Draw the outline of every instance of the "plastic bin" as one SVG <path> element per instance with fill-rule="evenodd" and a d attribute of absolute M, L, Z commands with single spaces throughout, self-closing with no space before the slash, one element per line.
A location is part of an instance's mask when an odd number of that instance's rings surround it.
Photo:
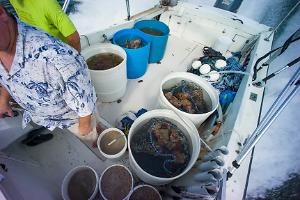
<path fill-rule="evenodd" d="M 177 179 L 187 173 L 194 165 L 198 158 L 200 152 L 201 144 L 199 135 L 197 130 L 193 123 L 188 119 L 184 117 L 179 117 L 174 111 L 165 109 L 158 109 L 156 110 L 149 111 L 137 118 L 132 125 L 129 131 L 128 138 L 129 161 L 131 168 L 140 179 L 146 183 L 153 185 L 164 185 L 169 183 Z M 145 125 L 148 121 L 153 118 L 161 118 L 171 122 L 172 123 L 182 130 L 186 137 L 187 137 L 190 144 L 190 151 L 191 157 L 189 162 L 185 170 L 178 175 L 170 178 L 165 178 L 154 176 L 143 170 L 139 165 L 135 159 L 132 153 L 131 147 L 131 143 L 133 135 L 136 134 L 136 130 Z M 182 119 L 180 118 L 184 118 L 184 122 Z"/>
<path fill-rule="evenodd" d="M 149 37 L 141 31 L 136 29 L 124 29 L 115 33 L 113 37 L 113 43 L 118 45 L 122 47 L 126 52 L 127 56 L 127 78 L 129 79 L 133 79 L 138 78 L 144 75 L 147 70 L 148 63 L 150 51 L 150 43 L 151 41 Z M 134 40 L 135 39 L 141 39 L 142 41 L 142 47 L 136 49 L 132 49 L 126 48 L 125 49 L 124 44 L 128 41 Z"/>
<path fill-rule="evenodd" d="M 100 177 L 99 184 L 99 189 L 101 197 L 102 198 L 97 198 L 100 199 L 107 200 L 114 199 L 112 198 L 108 199 L 104 194 L 103 189 L 102 191 L 102 186 L 105 173 L 107 173 L 107 171 L 111 170 L 116 167 L 121 167 L 127 171 L 130 176 L 130 190 L 128 192 L 127 196 L 122 199 L 123 200 L 128 200 L 128 198 L 130 194 L 133 189 L 134 182 L 132 173 L 131 172 L 126 166 L 118 164 L 114 164 L 106 168 L 102 173 Z M 124 174 L 118 179 L 113 181 L 118 182 L 119 182 L 121 177 L 123 176 L 124 178 Z M 116 194 L 119 191 L 115 191 Z M 122 188 L 118 188 L 121 189 L 122 191 Z M 117 199 L 117 198 L 113 198 L 115 199 Z M 112 180 L 114 179 L 109 179 Z M 128 185 L 123 185 L 126 186 Z"/>
<path fill-rule="evenodd" d="M 131 199 L 130 197 L 137 191 L 144 188 L 148 188 L 149 191 L 149 189 L 151 190 L 157 194 L 157 198 L 158 196 L 160 200 L 162 200 L 162 198 L 158 190 L 154 187 L 150 185 L 142 184 L 143 185 L 139 185 L 135 187 L 134 188 L 131 192 L 129 198 L 129 200 Z M 152 198 L 154 198 L 153 196 Z"/>
<path fill-rule="evenodd" d="M 89 70 L 94 87 L 99 99 L 103 102 L 112 102 L 117 100 L 123 97 L 126 91 L 127 81 L 126 66 L 126 62 L 127 58 L 126 53 L 123 49 L 116 45 L 110 44 L 95 44 L 84 49 L 81 53 L 86 60 L 95 55 L 102 53 L 113 53 L 118 55 L 122 57 L 123 61 L 118 65 L 110 69 L 104 70 Z"/>
<path fill-rule="evenodd" d="M 97 144 L 98 150 L 101 152 L 99 153 L 105 157 L 105 158 L 115 160 L 115 161 L 119 159 L 125 154 L 127 147 L 127 140 L 124 133 L 120 130 L 116 128 L 109 128 L 102 131 L 97 140 Z M 112 132 L 110 131 L 114 131 L 119 132 L 121 136 L 125 136 L 124 137 L 125 142 L 123 147 L 118 153 L 114 154 L 108 154 L 104 152 L 103 151 L 100 144 L 102 139 L 107 133 Z M 117 136 L 116 140 L 122 139 L 118 137 Z"/>
<path fill-rule="evenodd" d="M 63 180 L 62 187 L 61 186 L 62 198 L 65 200 L 71 200 L 71 198 L 69 195 L 69 189 L 71 182 L 72 177 L 77 176 L 77 179 L 81 178 L 81 179 L 85 180 L 84 181 L 80 183 L 83 188 L 84 185 L 87 189 L 89 184 L 94 181 L 91 181 L 91 179 L 94 179 L 95 181 L 92 186 L 91 184 L 92 192 L 92 193 L 88 200 L 93 200 L 96 196 L 98 192 L 98 186 L 99 178 L 97 172 L 92 168 L 88 166 L 79 166 L 70 170 Z M 84 179 L 83 179 L 83 175 L 80 175 L 81 171 L 82 173 L 84 171 L 91 171 L 92 173 L 93 174 L 89 176 L 85 176 Z"/>
<path fill-rule="evenodd" d="M 184 72 L 175 72 L 166 76 L 163 80 L 160 87 L 160 92 L 158 102 L 160 108 L 170 109 L 175 111 L 180 115 L 185 117 L 191 120 L 197 128 L 218 108 L 219 104 L 219 99 L 218 95 L 217 90 L 210 85 L 210 83 L 196 75 L 190 73 Z M 183 80 L 194 83 L 201 87 L 205 92 L 206 90 L 207 95 L 204 95 L 204 99 L 207 103 L 210 98 L 211 104 L 211 110 L 208 112 L 200 114 L 192 114 L 184 112 L 178 109 L 169 102 L 165 96 L 163 92 L 164 89 L 170 88 L 181 82 Z"/>
<path fill-rule="evenodd" d="M 137 22 L 134 26 L 134 28 L 139 29 L 144 29 L 144 28 L 156 30 L 162 32 L 162 34 L 161 36 L 153 35 L 145 33 L 146 35 L 150 37 L 151 41 L 150 55 L 149 59 L 149 63 L 155 63 L 160 61 L 163 57 L 165 52 L 166 46 L 168 40 L 168 36 L 170 31 L 168 26 L 162 22 L 161 21 L 153 20 L 144 20 Z"/>

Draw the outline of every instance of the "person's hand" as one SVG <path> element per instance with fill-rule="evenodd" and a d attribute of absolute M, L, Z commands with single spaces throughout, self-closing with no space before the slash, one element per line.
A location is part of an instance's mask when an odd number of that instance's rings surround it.
<path fill-rule="evenodd" d="M 77 128 L 79 128 L 79 132 L 81 136 L 85 136 L 89 134 L 92 130 L 92 128 L 91 124 L 80 125 L 79 123 L 79 127 Z"/>
<path fill-rule="evenodd" d="M 92 116 L 91 119 L 91 123 L 86 124 L 91 126 L 89 126 L 84 127 L 85 123 L 81 123 L 81 131 L 80 128 L 80 123 L 77 123 L 68 128 L 68 130 L 72 132 L 77 137 L 82 141 L 87 144 L 93 147 L 97 147 L 96 140 L 97 142 L 98 135 L 97 131 L 96 120 L 94 116 Z M 98 129 L 102 128 L 99 125 Z"/>
<path fill-rule="evenodd" d="M 87 115 L 89 116 L 81 117 L 79 119 L 79 123 L 78 130 L 79 128 L 79 133 L 81 136 L 85 136 L 89 134 L 93 129 L 94 128 L 92 124 L 92 122 L 91 115 Z"/>
<path fill-rule="evenodd" d="M 13 117 L 14 115 L 12 110 L 8 102 L 4 100 L 0 99 L 0 118 L 5 118 L 3 117 L 8 116 Z"/>

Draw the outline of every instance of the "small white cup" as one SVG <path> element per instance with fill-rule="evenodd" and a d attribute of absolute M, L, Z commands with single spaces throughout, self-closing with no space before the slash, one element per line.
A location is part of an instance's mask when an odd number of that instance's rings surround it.
<path fill-rule="evenodd" d="M 116 128 L 107 128 L 109 129 L 105 129 L 99 136 L 97 141 L 97 145 L 99 152 L 100 150 L 101 155 L 102 155 L 106 158 L 116 160 L 120 158 L 124 155 L 127 148 L 127 140 L 125 134 L 120 130 Z M 125 142 L 124 146 L 121 150 L 121 151 L 115 154 L 112 154 L 112 155 L 104 153 L 101 148 L 100 144 L 101 140 L 104 136 L 106 134 L 111 131 L 116 131 L 120 133 L 120 137 L 124 138 Z M 118 139 L 122 139 L 120 138 L 115 138 Z"/>

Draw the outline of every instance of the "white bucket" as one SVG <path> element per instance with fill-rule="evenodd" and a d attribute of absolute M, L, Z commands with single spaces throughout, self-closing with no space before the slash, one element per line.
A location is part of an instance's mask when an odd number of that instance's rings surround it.
<path fill-rule="evenodd" d="M 167 184 L 180 177 L 189 171 L 195 163 L 198 157 L 200 150 L 200 138 L 197 130 L 193 123 L 189 120 L 185 118 L 185 122 L 176 114 L 171 110 L 161 109 L 149 111 L 137 118 L 134 122 L 129 131 L 128 137 L 128 141 L 129 157 L 130 165 L 132 169 L 138 177 L 146 183 L 153 185 L 162 185 Z M 163 178 L 154 176 L 148 173 L 141 168 L 137 163 L 133 156 L 130 144 L 132 136 L 135 134 L 135 130 L 138 129 L 147 123 L 147 122 L 153 118 L 160 118 L 165 119 L 169 121 L 178 127 L 184 133 L 188 140 L 190 144 L 190 151 L 191 157 L 189 162 L 185 170 L 177 176 L 169 178 Z"/>
<path fill-rule="evenodd" d="M 160 200 L 162 200 L 162 198 L 160 194 L 157 189 L 150 185 L 142 184 L 143 185 L 139 185 L 135 187 L 134 188 L 131 192 L 129 198 L 129 200 L 130 200 L 131 195 L 137 190 L 141 188 L 146 187 L 151 188 L 154 192 L 155 190 L 155 194 L 156 192 L 160 198 Z"/>
<path fill-rule="evenodd" d="M 103 176 L 106 172 L 108 170 L 112 168 L 112 167 L 119 166 L 123 168 L 130 174 L 131 180 L 131 186 L 130 191 L 129 191 L 127 196 L 122 200 L 124 200 L 128 199 L 129 196 L 133 188 L 133 177 L 131 172 L 128 168 L 123 165 L 118 164 L 114 164 L 116 165 L 113 165 L 109 167 L 108 167 L 102 172 L 99 183 L 99 189 L 102 199 L 106 200 L 110 200 L 106 198 L 103 193 L 101 185 L 102 184 L 102 180 Z M 114 191 L 117 192 L 119 191 Z"/>
<path fill-rule="evenodd" d="M 68 173 L 63 180 L 62 186 L 61 191 L 62 189 L 62 196 L 64 200 L 71 200 L 71 198 L 69 195 L 69 185 L 72 177 L 76 174 L 80 172 L 85 170 L 89 170 L 93 172 L 94 176 L 95 180 L 96 178 L 95 186 L 93 186 L 93 191 L 92 195 L 87 199 L 89 200 L 93 200 L 96 196 L 98 192 L 98 185 L 99 179 L 98 175 L 94 169 L 88 166 L 79 166 L 74 168 L 70 171 Z"/>
<path fill-rule="evenodd" d="M 102 155 L 106 158 L 116 160 L 120 158 L 125 154 L 127 147 L 127 140 L 124 133 L 120 130 L 116 128 L 107 128 L 109 129 L 105 129 L 99 136 L 97 141 L 97 145 L 98 149 Z M 111 131 L 115 131 L 119 132 L 122 136 L 123 137 L 124 137 L 125 142 L 124 146 L 121 150 L 121 151 L 117 153 L 112 155 L 104 153 L 101 148 L 100 144 L 101 140 L 106 133 L 110 132 Z M 116 138 L 117 140 L 122 138 Z"/>
<path fill-rule="evenodd" d="M 197 128 L 216 110 L 219 104 L 219 100 L 218 95 L 216 89 L 211 86 L 209 82 L 208 82 L 204 79 L 196 75 L 190 73 L 184 72 L 174 72 L 165 77 L 162 82 L 160 87 L 160 91 L 158 103 L 159 103 L 159 107 L 164 108 L 171 109 L 173 110 L 181 116 L 188 118 L 194 123 Z M 182 80 L 189 81 L 187 82 L 192 82 L 198 85 L 204 90 L 205 90 L 208 95 L 204 95 L 204 101 L 208 101 L 210 98 L 211 104 L 211 111 L 207 112 L 208 113 L 196 114 L 192 114 L 184 112 L 178 109 L 170 103 L 164 95 L 163 90 L 164 89 L 168 89 L 174 86 L 182 81 Z"/>
<path fill-rule="evenodd" d="M 126 62 L 127 58 L 126 52 L 120 47 L 116 45 L 110 44 L 95 44 L 84 49 L 81 53 L 86 60 L 91 57 L 97 54 L 102 53 L 113 53 L 120 56 L 124 59 L 120 64 L 113 68 L 105 70 L 89 70 L 90 72 L 92 81 L 99 99 L 103 102 L 109 102 L 116 101 L 124 95 L 126 90 L 127 80 Z"/>

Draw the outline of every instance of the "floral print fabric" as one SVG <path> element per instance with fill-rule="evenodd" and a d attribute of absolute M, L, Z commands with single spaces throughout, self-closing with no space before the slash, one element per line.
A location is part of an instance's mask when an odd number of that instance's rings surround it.
<path fill-rule="evenodd" d="M 40 30 L 26 24 L 17 19 L 18 29 L 18 34 L 16 48 L 16 52 L 11 69 L 8 73 L 0 63 L 0 84 L 5 87 L 15 101 L 24 108 L 23 122 L 22 124 L 24 128 L 31 120 L 37 124 L 52 130 L 56 127 L 65 128 L 69 127 L 78 121 L 78 116 L 82 117 L 91 114 L 94 110 L 96 99 L 96 94 L 92 84 L 86 63 L 81 55 L 75 50 L 61 41 Z"/>

